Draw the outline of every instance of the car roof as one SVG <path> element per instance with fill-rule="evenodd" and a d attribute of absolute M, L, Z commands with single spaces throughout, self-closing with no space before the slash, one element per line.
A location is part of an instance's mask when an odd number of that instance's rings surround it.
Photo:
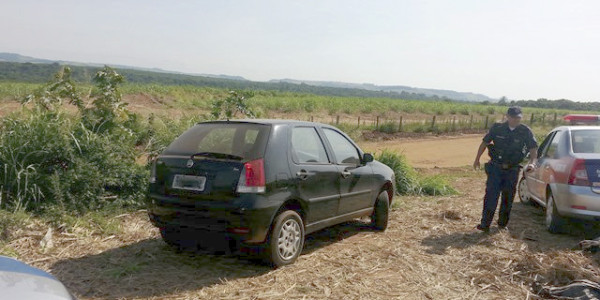
<path fill-rule="evenodd" d="M 560 126 L 553 129 L 552 131 L 559 130 L 568 130 L 572 131 L 583 130 L 600 130 L 600 126 L 593 126 L 587 125 L 583 126 L 579 125 L 573 125 L 569 126 Z"/>
<path fill-rule="evenodd" d="M 286 119 L 233 119 L 231 120 L 220 120 L 200 122 L 198 124 L 224 123 L 248 123 L 253 124 L 274 125 L 306 125 L 315 126 L 334 127 L 330 125 L 316 122 L 305 121 Z"/>

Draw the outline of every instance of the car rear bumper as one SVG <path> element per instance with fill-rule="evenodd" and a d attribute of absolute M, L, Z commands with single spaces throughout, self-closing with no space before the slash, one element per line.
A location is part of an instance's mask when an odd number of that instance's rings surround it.
<path fill-rule="evenodd" d="M 258 195 L 246 194 L 239 198 L 215 201 L 190 200 L 184 201 L 178 197 L 172 197 L 153 194 L 148 196 L 149 203 L 149 217 L 154 226 L 161 228 L 167 226 L 222 233 L 231 238 L 244 243 L 255 244 L 264 242 L 270 228 L 271 221 L 279 206 L 256 206 L 262 197 Z"/>
<path fill-rule="evenodd" d="M 587 220 L 591 220 L 600 221 L 600 194 L 593 192 L 590 187 L 561 184 L 556 186 L 555 191 L 555 198 L 557 205 L 558 213 L 563 216 Z"/>

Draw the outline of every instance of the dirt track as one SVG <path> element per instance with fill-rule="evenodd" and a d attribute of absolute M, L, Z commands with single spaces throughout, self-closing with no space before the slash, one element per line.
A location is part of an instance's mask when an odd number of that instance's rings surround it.
<path fill-rule="evenodd" d="M 413 167 L 420 168 L 447 167 L 458 167 L 472 165 L 478 147 L 484 134 L 468 134 L 470 135 L 447 136 L 431 137 L 423 139 L 414 139 L 373 141 L 363 142 L 359 144 L 364 151 L 375 152 L 385 149 L 392 150 L 404 154 Z"/>

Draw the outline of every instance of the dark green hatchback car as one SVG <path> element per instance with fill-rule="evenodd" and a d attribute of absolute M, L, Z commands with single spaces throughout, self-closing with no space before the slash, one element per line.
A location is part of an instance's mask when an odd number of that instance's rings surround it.
<path fill-rule="evenodd" d="M 365 153 L 345 134 L 335 127 L 318 123 L 284 120 L 253 120 L 203 122 L 192 127 L 173 142 L 154 162 L 148 194 L 150 221 L 158 227 L 164 240 L 171 245 L 179 245 L 186 234 L 201 231 L 219 233 L 239 245 L 263 245 L 266 259 L 276 267 L 293 263 L 301 253 L 304 243 L 305 234 L 360 217 L 370 216 L 373 229 L 384 231 L 387 227 L 389 206 L 395 191 L 393 171 L 385 165 L 374 160 L 371 154 Z"/>

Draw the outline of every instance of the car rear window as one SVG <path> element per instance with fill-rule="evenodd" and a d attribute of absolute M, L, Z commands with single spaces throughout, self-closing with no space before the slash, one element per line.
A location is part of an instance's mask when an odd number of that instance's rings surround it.
<path fill-rule="evenodd" d="M 266 125 L 245 123 L 202 123 L 196 125 L 185 132 L 174 141 L 164 152 L 164 154 L 171 155 L 191 155 L 205 152 L 237 156 L 242 158 L 242 160 L 249 160 L 263 157 L 270 126 Z"/>
<path fill-rule="evenodd" d="M 572 137 L 573 153 L 600 153 L 600 130 L 575 130 L 571 132 Z"/>

